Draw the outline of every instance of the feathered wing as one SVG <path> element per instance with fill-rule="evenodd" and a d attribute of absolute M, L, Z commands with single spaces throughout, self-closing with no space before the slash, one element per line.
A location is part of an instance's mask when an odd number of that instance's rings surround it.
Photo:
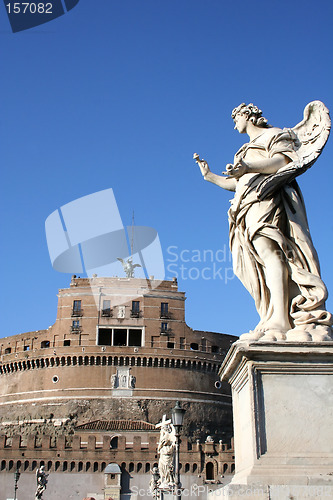
<path fill-rule="evenodd" d="M 123 264 L 125 264 L 125 261 L 121 258 L 117 258 L 118 262 L 119 261 Z"/>
<path fill-rule="evenodd" d="M 312 101 L 305 107 L 303 120 L 290 130 L 297 136 L 296 147 L 296 151 L 299 159 L 290 163 L 281 169 L 276 173 L 268 176 L 257 186 L 258 197 L 261 201 L 281 186 L 289 183 L 312 166 L 320 155 L 327 141 L 330 132 L 331 122 L 328 109 L 321 101 Z"/>

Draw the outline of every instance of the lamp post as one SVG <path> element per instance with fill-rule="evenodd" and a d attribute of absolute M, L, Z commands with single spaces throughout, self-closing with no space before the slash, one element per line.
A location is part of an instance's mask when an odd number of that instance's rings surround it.
<path fill-rule="evenodd" d="M 18 483 L 20 477 L 19 466 L 20 465 L 17 465 L 16 472 L 14 474 L 14 484 L 15 482 L 14 491 L 14 500 L 18 499 L 17 498 L 17 495 L 16 495 L 18 487 L 17 483 Z"/>
<path fill-rule="evenodd" d="M 183 423 L 184 417 L 186 410 L 180 407 L 180 401 L 177 401 L 175 407 L 171 411 L 171 417 L 172 423 L 175 429 L 176 442 L 175 445 L 175 472 L 176 494 L 176 498 L 179 499 L 181 498 L 180 480 L 179 461 L 179 452 L 180 434 Z"/>

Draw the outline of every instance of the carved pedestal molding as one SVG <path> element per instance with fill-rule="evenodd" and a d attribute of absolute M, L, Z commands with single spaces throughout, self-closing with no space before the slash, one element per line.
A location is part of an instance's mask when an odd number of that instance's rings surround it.
<path fill-rule="evenodd" d="M 266 343 L 237 341 L 231 348 L 219 372 L 221 380 L 229 382 L 232 386 L 236 472 L 232 482 L 222 490 L 209 494 L 208 499 L 218 498 L 218 492 L 225 498 L 241 495 L 258 500 L 265 499 L 276 500 L 293 498 L 299 500 L 306 498 L 317 499 L 333 498 L 333 342 L 279 343 Z"/>

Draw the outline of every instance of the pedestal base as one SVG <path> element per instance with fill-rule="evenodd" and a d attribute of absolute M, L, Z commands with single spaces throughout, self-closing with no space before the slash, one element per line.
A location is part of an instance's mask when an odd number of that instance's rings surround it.
<path fill-rule="evenodd" d="M 223 489 L 225 498 L 238 496 L 236 491 L 249 491 L 245 498 L 274 499 L 333 498 L 333 342 L 313 343 L 284 343 L 242 342 L 238 341 L 231 348 L 220 370 L 221 380 L 226 380 L 232 385 L 234 426 L 235 458 L 236 473 L 231 483 Z M 250 496 L 253 489 L 257 490 L 255 496 Z"/>

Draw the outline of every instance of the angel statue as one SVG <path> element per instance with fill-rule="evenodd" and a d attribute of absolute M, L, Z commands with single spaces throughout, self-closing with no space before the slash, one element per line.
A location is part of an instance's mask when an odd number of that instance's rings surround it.
<path fill-rule="evenodd" d="M 48 474 L 45 473 L 45 468 L 46 467 L 42 466 L 40 468 L 36 470 L 36 474 L 37 488 L 35 496 L 35 500 L 41 500 L 43 495 L 43 493 L 46 489 L 46 488 L 48 481 Z"/>
<path fill-rule="evenodd" d="M 117 258 L 121 263 L 122 265 L 127 278 L 134 278 L 134 269 L 137 267 L 141 267 L 141 265 L 139 264 L 133 264 L 133 260 L 132 257 L 129 257 L 126 261 L 121 258 Z"/>
<path fill-rule="evenodd" d="M 158 481 L 158 487 L 168 489 L 174 487 L 175 483 L 174 472 L 174 466 L 173 464 L 174 460 L 175 446 L 176 442 L 175 429 L 171 421 L 166 419 L 166 415 L 163 415 L 162 421 L 156 425 L 156 428 L 161 428 L 160 433 L 160 437 L 157 450 L 159 454 L 158 471 L 159 469 L 160 478 Z"/>
<path fill-rule="evenodd" d="M 332 341 L 332 316 L 325 308 L 327 290 L 321 278 L 318 258 L 310 235 L 303 198 L 295 178 L 314 164 L 324 147 L 329 135 L 330 123 L 329 111 L 321 101 L 313 101 L 305 107 L 303 120 L 292 129 L 272 127 L 262 115 L 262 111 L 255 105 L 242 103 L 231 112 L 238 133 L 247 133 L 251 141 L 242 146 L 235 155 L 233 164 L 228 164 L 221 176 L 211 172 L 207 163 L 195 153 L 194 158 L 198 164 L 204 179 L 235 193 L 228 212 L 229 224 L 229 241 L 233 259 L 233 271 L 254 298 L 260 321 L 254 330 L 240 336 L 241 340 L 280 341 Z"/>

